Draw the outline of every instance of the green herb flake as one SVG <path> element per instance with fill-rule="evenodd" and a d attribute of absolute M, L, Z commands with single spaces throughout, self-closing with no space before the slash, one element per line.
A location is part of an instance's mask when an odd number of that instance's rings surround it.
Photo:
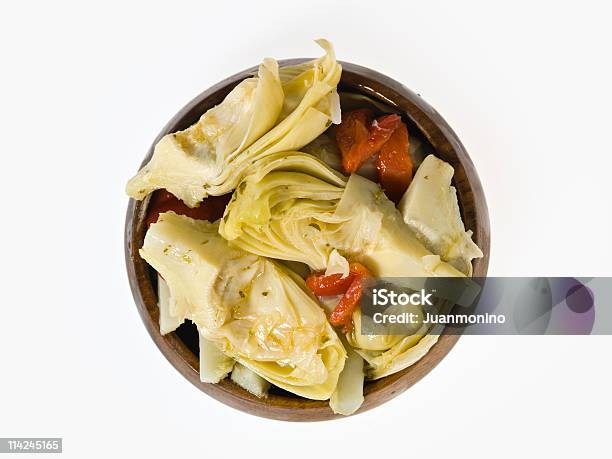
<path fill-rule="evenodd" d="M 269 292 L 267 291 L 263 291 L 262 294 L 264 297 L 268 296 Z"/>
<path fill-rule="evenodd" d="M 308 226 L 313 228 L 319 231 L 321 231 L 321 230 L 320 226 L 316 223 L 310 223 Z"/>
<path fill-rule="evenodd" d="M 239 292 L 240 297 L 244 299 L 246 297 L 245 293 L 241 290 Z"/>

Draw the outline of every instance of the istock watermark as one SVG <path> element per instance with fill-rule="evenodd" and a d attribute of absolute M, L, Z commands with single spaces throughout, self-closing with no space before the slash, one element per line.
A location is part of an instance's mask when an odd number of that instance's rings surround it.
<path fill-rule="evenodd" d="M 532 277 L 489 277 L 483 278 L 388 278 L 374 279 L 367 285 L 360 302 L 361 317 L 360 332 L 365 335 L 402 335 L 420 333 L 474 334 L 487 335 L 557 335 L 612 334 L 612 278 Z"/>
<path fill-rule="evenodd" d="M 408 304 L 426 306 L 433 306 L 431 299 L 434 293 L 434 292 L 427 293 L 424 288 L 417 292 L 410 293 L 404 292 L 399 293 L 385 288 L 380 289 L 374 288 L 372 291 L 372 296 L 373 304 L 378 306 L 395 305 L 400 305 L 404 306 Z"/>

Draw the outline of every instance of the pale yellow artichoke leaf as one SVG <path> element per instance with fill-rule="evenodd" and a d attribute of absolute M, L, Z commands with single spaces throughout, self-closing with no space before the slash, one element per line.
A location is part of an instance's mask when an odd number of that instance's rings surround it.
<path fill-rule="evenodd" d="M 285 81 L 283 85 L 284 105 L 276 125 L 244 151 L 230 155 L 231 167 L 226 167 L 220 175 L 212 183 L 208 190 L 209 194 L 222 194 L 235 189 L 242 179 L 260 167 L 260 161 L 275 153 L 299 149 L 321 135 L 331 124 L 340 120 L 340 104 L 336 88 L 339 83 L 342 69 L 335 59 L 331 44 L 324 40 L 318 42 L 326 52 L 324 56 L 308 63 L 310 70 L 305 71 L 311 76 L 307 77 L 300 75 L 296 77 L 300 83 L 287 86 L 290 82 Z"/>
<path fill-rule="evenodd" d="M 347 357 L 344 368 L 340 374 L 337 386 L 330 399 L 330 407 L 334 413 L 345 415 L 350 415 L 357 411 L 364 401 L 363 389 L 364 379 L 364 359 L 345 342 L 343 342 L 347 351 Z"/>
<path fill-rule="evenodd" d="M 428 277 L 432 276 L 449 277 L 464 277 L 456 269 L 444 262 L 432 264 L 430 258 L 424 258 L 433 255 L 414 235 L 393 204 L 384 194 L 379 185 L 363 177 L 353 174 L 349 180 L 344 194 L 338 205 L 336 215 L 345 218 L 348 222 L 335 236 L 334 246 L 340 246 L 348 252 L 357 246 L 359 250 L 356 254 L 377 277 Z"/>
<path fill-rule="evenodd" d="M 344 278 L 348 276 L 350 271 L 349 261 L 343 256 L 335 249 L 333 249 L 329 256 L 326 270 L 324 274 L 326 276 L 330 276 L 336 274 L 341 274 L 341 278 Z"/>
<path fill-rule="evenodd" d="M 182 311 L 178 311 L 176 303 L 171 297 L 168 285 L 162 277 L 158 275 L 158 300 L 160 333 L 163 335 L 173 332 L 185 321 L 185 313 Z"/>
<path fill-rule="evenodd" d="M 434 253 L 466 275 L 471 277 L 472 271 L 472 259 L 482 257 L 483 253 L 473 241 L 471 231 L 466 231 L 461 216 L 455 188 L 451 184 L 454 171 L 451 165 L 429 154 L 425 159 L 417 171 L 408 189 L 400 202 L 399 208 L 406 223 L 412 230 L 421 243 Z"/>
<path fill-rule="evenodd" d="M 156 189 L 165 188 L 188 205 L 194 207 L 209 194 L 208 188 L 230 164 L 231 157 L 242 152 L 274 126 L 282 108 L 283 94 L 278 73 L 278 64 L 272 59 L 265 59 L 260 66 L 257 77 L 248 78 L 237 85 L 226 97 L 222 103 L 204 113 L 198 122 L 185 130 L 166 135 L 156 144 L 152 158 L 128 183 L 126 191 L 132 198 L 141 199 Z"/>
<path fill-rule="evenodd" d="M 224 353 L 219 347 L 199 334 L 199 368 L 200 380 L 203 382 L 216 384 L 226 377 L 231 372 L 234 367 L 235 361 Z"/>
<path fill-rule="evenodd" d="M 438 340 L 442 329 L 423 335 L 417 335 L 407 336 L 399 343 L 388 351 L 374 357 L 362 355 L 366 361 L 370 359 L 368 363 L 367 372 L 368 379 L 376 380 L 395 373 L 413 365 L 423 358 L 436 343 Z"/>
<path fill-rule="evenodd" d="M 270 382 L 269 382 L 251 370 L 240 363 L 236 363 L 231 374 L 231 380 L 239 386 L 256 396 L 260 398 L 264 398 L 267 397 L 269 389 L 271 386 Z"/>

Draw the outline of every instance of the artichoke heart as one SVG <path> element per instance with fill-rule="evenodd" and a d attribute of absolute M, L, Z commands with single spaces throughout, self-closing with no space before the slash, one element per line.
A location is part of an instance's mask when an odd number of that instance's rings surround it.
<path fill-rule="evenodd" d="M 472 232 L 466 231 L 461 217 L 457 199 L 456 190 L 451 184 L 454 171 L 451 165 L 430 154 L 425 158 L 400 203 L 399 208 L 407 225 L 411 228 L 417 237 L 427 248 L 447 262 L 468 276 L 472 275 L 472 259 L 482 257 L 483 253 L 477 245 L 471 240 Z"/>
<path fill-rule="evenodd" d="M 277 386 L 301 396 L 321 400 L 328 399 L 334 391 L 346 357 L 345 349 L 317 303 L 308 292 L 302 279 L 280 264 L 229 246 L 218 234 L 218 224 L 196 220 L 167 211 L 149 228 L 140 254 L 165 279 L 175 305 L 176 313 L 194 322 L 202 338 L 216 347 L 226 355 Z"/>
<path fill-rule="evenodd" d="M 341 67 L 336 61 L 331 43 L 319 40 L 326 53 L 323 57 L 300 65 L 279 69 L 276 60 L 266 58 L 260 66 L 257 76 L 246 79 L 236 86 L 220 104 L 204 113 L 198 122 L 185 130 L 164 136 L 155 146 L 152 158 L 128 183 L 126 191 L 133 198 L 142 199 L 154 190 L 164 188 L 191 207 L 196 207 L 207 195 L 221 195 L 232 191 L 245 176 L 258 169 L 259 161 L 274 153 L 301 148 L 317 137 L 334 122 L 339 123 L 340 105 L 336 87 L 340 79 Z"/>

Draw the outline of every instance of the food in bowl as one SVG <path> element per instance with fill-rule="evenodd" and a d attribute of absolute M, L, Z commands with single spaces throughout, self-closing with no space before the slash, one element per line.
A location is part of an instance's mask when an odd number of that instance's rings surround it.
<path fill-rule="evenodd" d="M 213 384 L 227 377 L 256 396 L 265 398 L 272 385 L 301 397 L 329 401 L 332 411 L 349 416 L 363 403 L 363 380 L 381 378 L 413 365 L 436 343 L 438 335 L 425 323 L 408 335 L 362 334 L 360 301 L 368 280 L 374 277 L 460 277 L 472 275 L 472 259 L 483 256 L 462 221 L 452 180 L 453 168 L 434 156 L 423 139 L 392 108 L 357 94 L 338 92 L 341 70 L 328 41 L 320 40 L 325 56 L 296 66 L 280 67 L 273 59 L 265 59 L 256 75 L 239 83 L 220 104 L 209 110 L 189 129 L 164 136 L 155 147 L 152 158 L 127 185 L 128 195 L 139 200 L 151 194 L 147 222 L 149 226 L 140 255 L 157 271 L 160 333 L 171 333 L 187 320 L 196 324 L 200 339 L 200 379 Z"/>

